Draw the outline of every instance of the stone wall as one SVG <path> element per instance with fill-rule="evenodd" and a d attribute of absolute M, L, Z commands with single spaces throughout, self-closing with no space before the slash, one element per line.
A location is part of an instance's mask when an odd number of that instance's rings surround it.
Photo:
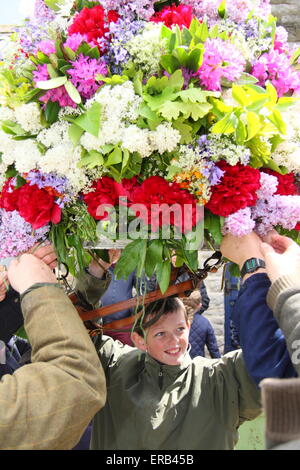
<path fill-rule="evenodd" d="M 300 45 L 300 0 L 286 0 L 284 3 L 280 0 L 271 0 L 272 9 L 272 13 L 277 19 L 277 23 L 285 27 L 289 34 L 289 41 Z"/>

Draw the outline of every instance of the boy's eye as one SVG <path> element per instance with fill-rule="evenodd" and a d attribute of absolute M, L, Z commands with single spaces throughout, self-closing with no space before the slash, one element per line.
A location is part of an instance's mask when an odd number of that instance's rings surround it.
<path fill-rule="evenodd" d="M 183 325 L 181 328 L 180 326 L 177 330 L 180 332 L 181 332 L 185 331 L 185 327 Z"/>
<path fill-rule="evenodd" d="M 154 335 L 155 337 L 160 336 L 161 336 L 165 333 L 163 332 L 159 332 Z"/>

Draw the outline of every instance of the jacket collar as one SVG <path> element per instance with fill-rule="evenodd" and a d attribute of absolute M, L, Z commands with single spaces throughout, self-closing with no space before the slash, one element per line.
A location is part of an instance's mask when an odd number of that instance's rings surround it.
<path fill-rule="evenodd" d="M 192 362 L 192 360 L 189 354 L 189 350 L 187 350 L 182 363 L 179 365 L 168 365 L 161 363 L 152 357 L 147 353 L 145 355 L 145 367 L 147 371 L 151 374 L 157 375 L 161 371 L 165 377 L 170 377 L 171 379 L 177 376 L 182 372 L 187 369 Z"/>

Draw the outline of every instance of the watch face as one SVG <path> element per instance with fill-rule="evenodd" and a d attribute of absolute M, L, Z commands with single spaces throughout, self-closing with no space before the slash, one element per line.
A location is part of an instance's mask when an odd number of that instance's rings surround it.
<path fill-rule="evenodd" d="M 245 264 L 245 268 L 247 272 L 252 272 L 259 267 L 259 263 L 256 261 L 259 261 L 255 258 L 250 258 L 252 259 L 247 260 Z"/>

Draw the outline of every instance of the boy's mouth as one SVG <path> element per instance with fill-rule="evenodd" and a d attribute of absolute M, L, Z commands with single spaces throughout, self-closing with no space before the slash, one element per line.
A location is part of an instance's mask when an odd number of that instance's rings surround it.
<path fill-rule="evenodd" d="M 171 356 L 175 356 L 180 352 L 181 348 L 179 347 L 171 349 L 165 351 L 165 353 L 171 355 Z"/>

